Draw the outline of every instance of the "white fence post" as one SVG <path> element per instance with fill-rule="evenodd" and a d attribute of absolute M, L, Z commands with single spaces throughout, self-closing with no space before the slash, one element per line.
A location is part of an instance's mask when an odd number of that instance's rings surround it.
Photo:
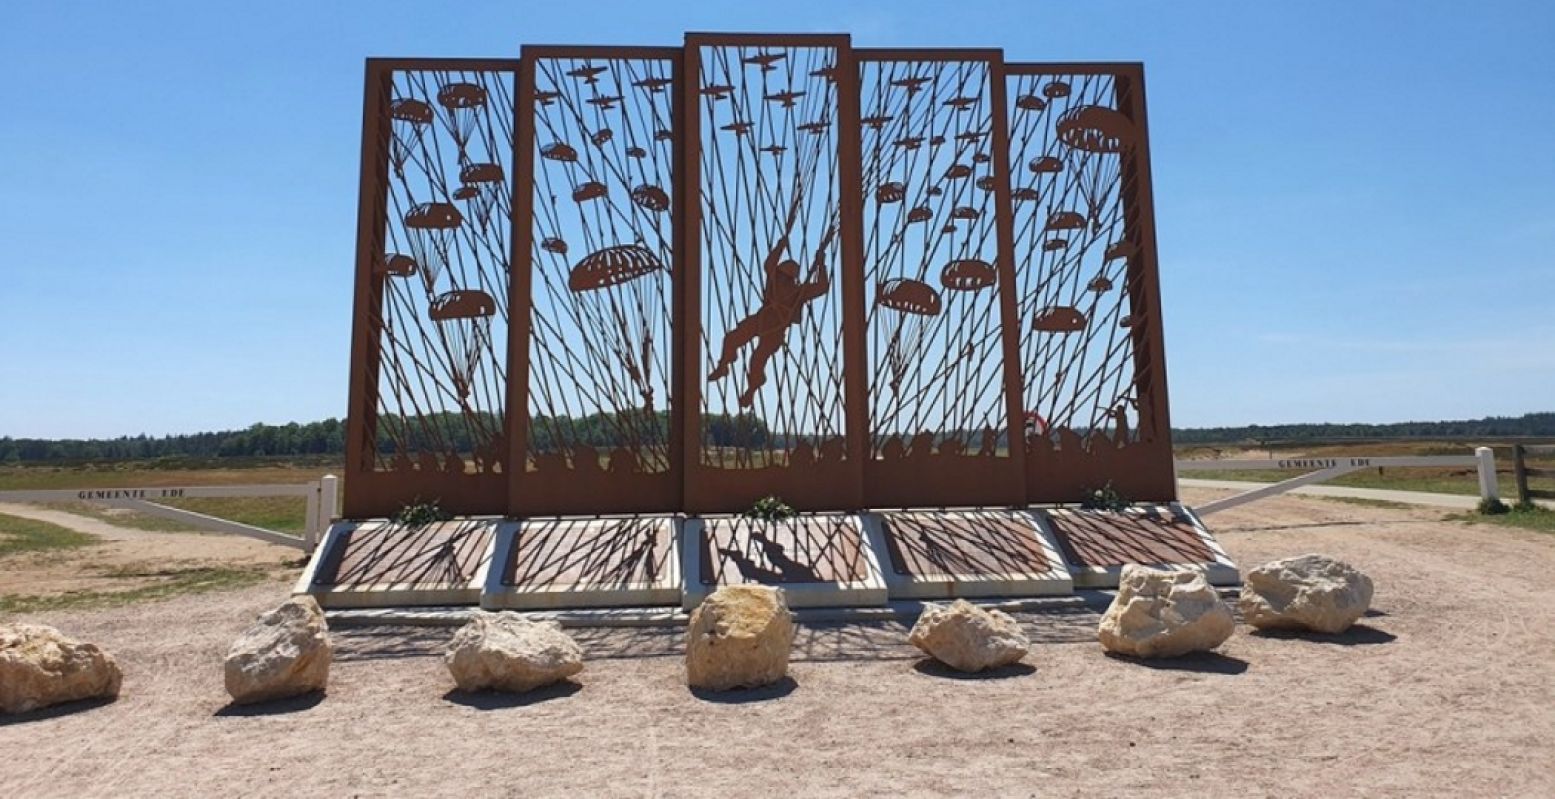
<path fill-rule="evenodd" d="M 306 506 L 302 539 L 303 548 L 305 552 L 311 552 L 317 540 L 318 532 L 319 507 L 321 500 L 321 494 L 316 483 L 311 486 L 312 490 L 307 493 L 305 507 Z"/>
<path fill-rule="evenodd" d="M 316 547 L 336 516 L 338 507 L 338 476 L 326 474 L 318 482 L 318 499 L 316 516 L 310 520 L 307 548 L 310 552 Z"/>
<path fill-rule="evenodd" d="M 1474 452 L 1478 462 L 1478 475 L 1481 499 L 1499 499 L 1495 462 L 1493 450 L 1489 447 L 1477 447 Z"/>

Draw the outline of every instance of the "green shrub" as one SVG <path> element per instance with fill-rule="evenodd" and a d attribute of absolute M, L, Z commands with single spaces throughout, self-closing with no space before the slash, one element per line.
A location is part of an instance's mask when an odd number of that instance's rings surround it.
<path fill-rule="evenodd" d="M 1498 498 L 1494 497 L 1486 497 L 1481 500 L 1477 507 L 1477 512 L 1482 515 L 1497 515 L 1509 513 L 1511 508 Z"/>
<path fill-rule="evenodd" d="M 1125 497 L 1108 481 L 1104 487 L 1088 492 L 1085 499 L 1080 504 L 1083 509 L 1113 511 L 1121 511 L 1133 504 Z"/>
<path fill-rule="evenodd" d="M 452 518 L 452 514 L 441 508 L 437 500 L 423 501 L 418 500 L 401 508 L 394 516 L 394 522 L 412 528 L 419 528 L 435 522 L 446 521 Z"/>
<path fill-rule="evenodd" d="M 797 513 L 794 508 L 775 496 L 767 496 L 758 500 L 748 509 L 741 514 L 745 518 L 769 522 L 781 521 L 794 517 Z"/>

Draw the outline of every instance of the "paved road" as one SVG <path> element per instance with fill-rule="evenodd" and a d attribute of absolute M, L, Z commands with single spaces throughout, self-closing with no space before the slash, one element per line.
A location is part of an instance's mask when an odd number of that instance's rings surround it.
<path fill-rule="evenodd" d="M 1319 496 L 1363 498 L 1409 504 L 1458 509 L 1475 509 L 1479 502 L 1479 497 L 1475 496 L 1398 490 L 1377 489 L 1328 485 L 1309 485 L 1295 488 L 1287 493 Z M 1268 483 L 1183 478 L 1179 480 L 1180 486 L 1187 487 L 1248 491 L 1268 485 Z M 1539 500 L 1539 504 L 1555 509 L 1555 502 Z"/>

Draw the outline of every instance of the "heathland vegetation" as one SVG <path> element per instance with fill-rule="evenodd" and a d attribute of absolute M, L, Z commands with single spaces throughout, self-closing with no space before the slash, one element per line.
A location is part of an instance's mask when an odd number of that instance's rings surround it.
<path fill-rule="evenodd" d="M 345 451 L 346 425 L 341 419 L 328 419 L 311 423 L 255 424 L 246 429 L 160 436 L 139 435 L 97 439 L 51 439 L 0 437 L 0 464 L 23 464 L 149 460 L 167 458 L 192 459 L 321 456 L 339 456 Z M 1405 439 L 1499 440 L 1529 437 L 1555 437 L 1555 411 L 1512 417 L 1488 417 L 1470 420 L 1376 424 L 1315 423 L 1175 429 L 1174 442 L 1180 446 L 1219 444 L 1258 445 Z M 379 446 L 386 451 L 391 450 L 390 429 L 399 428 L 466 450 L 473 446 L 472 431 L 499 428 L 495 418 L 478 425 L 452 414 L 443 414 L 402 425 L 380 424 Z M 576 418 L 536 418 L 531 425 L 535 435 L 543 437 L 551 430 L 565 430 L 567 439 L 597 446 L 613 446 L 618 424 L 600 414 Z M 758 444 L 783 436 L 768 431 L 761 420 L 751 415 L 720 416 L 705 418 L 710 443 L 722 446 L 739 441 Z M 643 424 L 667 434 L 669 421 L 662 412 Z"/>

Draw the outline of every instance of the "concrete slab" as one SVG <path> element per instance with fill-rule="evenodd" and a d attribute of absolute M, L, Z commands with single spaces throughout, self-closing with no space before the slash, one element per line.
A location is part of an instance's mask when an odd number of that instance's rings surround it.
<path fill-rule="evenodd" d="M 481 605 L 487 608 L 525 610 L 680 605 L 682 593 L 679 547 L 679 519 L 669 516 L 635 516 L 615 518 L 564 519 L 528 519 L 499 534 Z"/>
<path fill-rule="evenodd" d="M 323 607 L 348 608 L 477 604 L 481 595 L 499 528 L 514 523 L 493 519 L 460 519 L 412 527 L 385 520 L 336 523 L 330 527 L 293 591 L 313 595 Z"/>
<path fill-rule="evenodd" d="M 1053 534 L 1067 563 L 1077 588 L 1116 588 L 1123 565 L 1131 563 L 1161 567 L 1191 567 L 1205 570 L 1212 585 L 1239 585 L 1240 577 L 1235 565 L 1224 550 L 1190 509 L 1176 502 L 1164 505 L 1138 506 L 1117 512 L 1075 509 L 1052 509 L 1037 511 L 1037 516 L 1048 531 Z"/>
<path fill-rule="evenodd" d="M 1075 584 L 1054 538 L 1030 512 L 1009 510 L 923 510 L 864 514 L 865 531 L 884 561 L 884 577 L 891 599 L 942 599 L 960 597 L 1007 597 L 1069 595 Z"/>
<path fill-rule="evenodd" d="M 683 608 L 695 608 L 706 595 L 722 585 L 755 583 L 778 586 L 785 590 L 790 608 L 885 605 L 888 596 L 878 559 L 857 515 L 840 513 L 803 514 L 792 519 L 771 523 L 726 516 L 685 519 L 682 535 L 682 569 L 686 576 Z"/>

